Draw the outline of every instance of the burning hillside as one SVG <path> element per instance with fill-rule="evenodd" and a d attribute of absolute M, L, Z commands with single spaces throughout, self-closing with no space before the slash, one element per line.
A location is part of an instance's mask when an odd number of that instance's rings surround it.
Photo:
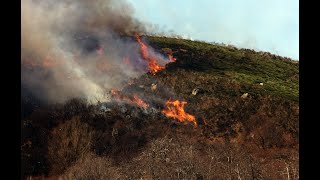
<path fill-rule="evenodd" d="M 119 91 L 115 90 L 111 90 L 111 92 L 113 96 L 114 100 L 119 101 L 123 101 L 130 104 L 134 104 L 138 106 L 138 107 L 142 107 L 146 109 L 147 108 L 150 106 L 147 104 L 142 100 L 135 94 L 131 98 L 127 96 L 123 95 L 120 94 Z"/>
<path fill-rule="evenodd" d="M 143 43 L 148 42 L 147 49 L 153 47 L 155 51 L 165 57 L 170 54 L 178 60 L 167 64 L 164 69 L 152 74 L 147 63 L 145 74 L 124 81 L 106 92 L 110 95 L 109 100 L 91 104 L 81 100 L 70 100 L 65 103 L 52 106 L 31 105 L 30 101 L 24 101 L 23 108 L 29 112 L 24 113 L 22 142 L 23 174 L 36 175 L 42 174 L 53 175 L 68 173 L 72 170 L 79 173 L 72 165 L 78 166 L 83 163 L 75 162 L 75 159 L 82 161 L 77 154 L 73 155 L 78 158 L 69 157 L 69 149 L 74 147 L 74 152 L 93 152 L 98 159 L 108 156 L 114 164 L 105 167 L 114 166 L 121 169 L 122 179 L 127 179 L 123 176 L 140 178 L 142 171 L 164 177 L 171 176 L 164 172 L 170 172 L 174 179 L 182 176 L 176 168 L 186 168 L 185 160 L 192 162 L 196 169 L 190 171 L 184 177 L 195 176 L 194 172 L 206 177 L 238 177 L 238 174 L 229 172 L 224 169 L 205 169 L 207 164 L 220 162 L 232 169 L 242 168 L 245 173 L 240 177 L 269 177 L 275 179 L 284 178 L 283 174 L 274 172 L 289 169 L 294 177 L 297 172 L 298 161 L 299 109 L 297 92 L 298 78 L 298 64 L 289 61 L 281 57 L 267 57 L 263 60 L 258 60 L 260 53 L 248 50 L 242 49 L 236 51 L 223 47 L 185 40 L 144 36 L 139 38 L 144 39 Z M 132 36 L 132 42 L 137 43 L 137 55 L 143 63 L 147 62 L 142 56 L 136 37 Z M 189 155 L 179 153 L 183 148 L 185 153 L 192 151 L 197 158 L 190 159 Z M 80 145 L 75 143 L 92 144 L 85 150 L 77 149 Z M 136 62 L 129 56 L 128 60 L 122 58 L 121 63 L 129 61 L 129 67 Z M 228 157 L 236 155 L 238 159 L 230 163 Z M 143 170 L 127 171 L 126 168 L 132 169 L 136 165 Z M 70 148 L 64 148 L 64 142 L 70 142 Z M 160 162 L 156 165 L 145 164 L 149 162 Z M 206 161 L 212 158 L 212 152 L 215 160 L 211 162 Z M 152 171 L 146 167 L 157 168 Z M 162 157 L 163 152 L 167 153 L 166 157 Z M 159 154 L 154 157 L 151 152 Z M 246 98 L 242 98 L 243 94 L 247 94 Z M 91 138 L 83 138 L 80 134 Z M 248 58 L 244 60 L 241 54 Z M 225 142 L 231 143 L 226 147 Z M 262 163 L 263 159 L 269 160 Z M 85 173 L 83 168 L 80 173 Z M 163 166 L 161 162 L 168 164 Z M 114 67 L 108 70 L 113 71 Z M 47 148 L 51 149 L 48 153 Z"/>
<path fill-rule="evenodd" d="M 50 103 L 63 102 L 73 98 L 85 98 L 91 103 L 114 101 L 119 102 L 124 102 L 145 108 L 151 108 L 154 100 L 162 97 L 144 97 L 142 90 L 138 94 L 131 92 L 121 93 L 121 89 L 134 79 L 139 77 L 148 72 L 154 75 L 160 71 L 165 69 L 165 65 L 176 60 L 173 56 L 172 51 L 166 54 L 155 51 L 153 48 L 147 45 L 136 31 L 143 32 L 143 25 L 135 21 L 129 16 L 122 16 L 120 9 L 126 6 L 121 4 L 118 11 L 109 5 L 117 4 L 111 0 L 107 2 L 99 2 L 109 6 L 98 7 L 90 4 L 86 1 L 71 2 L 67 4 L 63 1 L 59 1 L 52 8 L 48 9 L 49 1 L 44 1 L 40 3 L 36 3 L 32 1 L 23 2 L 22 13 L 24 18 L 22 26 L 22 34 L 23 38 L 21 64 L 22 62 L 22 84 L 40 99 L 47 101 Z M 57 11 L 61 12 L 66 17 L 71 13 L 77 13 L 75 18 L 65 20 L 54 16 Z M 97 10 L 116 16 L 111 19 L 103 19 L 97 14 Z M 25 34 L 36 30 L 40 31 L 31 39 Z M 43 17 L 44 10 L 48 10 L 45 15 L 49 20 L 39 19 L 35 20 L 35 16 L 39 17 Z M 87 20 L 77 19 L 77 16 L 88 15 Z M 99 23 L 105 23 L 107 30 L 101 27 Z M 115 23 L 113 18 L 119 18 L 119 22 Z M 149 102 L 145 102 L 144 98 L 148 98 Z M 169 117 L 173 117 L 170 113 L 166 113 Z M 56 22 L 50 25 L 50 20 Z M 181 112 L 183 112 L 183 107 L 179 107 Z M 65 30 L 60 29 L 63 25 Z M 84 7 L 91 7 L 88 9 Z"/>
<path fill-rule="evenodd" d="M 145 25 L 132 18 L 130 13 L 131 9 L 125 2 L 112 0 L 104 1 L 99 0 L 94 3 L 84 0 L 74 2 L 72 1 L 56 1 L 53 5 L 51 1 L 22 1 L 22 25 L 21 33 L 22 37 L 21 74 L 22 83 L 39 98 L 53 103 L 65 101 L 72 98 L 85 98 L 92 102 L 97 100 L 102 101 L 108 101 L 110 94 L 106 93 L 110 90 L 118 87 L 130 79 L 139 77 L 147 72 L 155 73 L 165 68 L 165 64 L 169 62 L 171 57 L 159 54 L 146 44 L 135 32 L 145 32 Z"/>
<path fill-rule="evenodd" d="M 148 62 L 148 66 L 150 71 L 154 76 L 155 74 L 155 73 L 159 71 L 164 69 L 165 67 L 160 65 L 157 63 L 157 59 L 156 57 L 149 54 L 149 51 L 147 46 L 141 41 L 139 36 L 137 35 L 136 34 L 136 38 L 140 45 L 141 54 L 144 60 L 146 60 Z"/>
<path fill-rule="evenodd" d="M 178 120 L 178 121 L 183 122 L 192 122 L 196 127 L 197 123 L 196 120 L 194 116 L 189 114 L 185 112 L 184 107 L 185 103 L 186 104 L 188 103 L 184 101 L 180 102 L 179 100 L 172 101 L 170 100 L 166 102 L 166 109 L 165 109 L 162 111 L 166 116 L 171 117 Z"/>
<path fill-rule="evenodd" d="M 297 177 L 299 133 L 298 65 L 285 58 L 274 56 L 264 56 L 252 50 L 234 48 L 181 39 L 141 35 L 148 34 L 146 26 L 131 17 L 132 10 L 124 1 L 108 0 L 97 0 L 95 4 L 86 0 L 72 1 L 22 1 L 22 41 L 21 52 L 22 115 L 21 124 L 22 131 L 21 142 L 22 174 L 33 176 L 41 175 L 67 178 L 94 179 L 178 179 L 282 179 L 290 176 L 293 180 Z"/>

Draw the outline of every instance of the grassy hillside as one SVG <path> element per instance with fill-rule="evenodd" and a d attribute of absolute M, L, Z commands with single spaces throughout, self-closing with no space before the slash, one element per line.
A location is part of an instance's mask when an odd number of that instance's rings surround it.
<path fill-rule="evenodd" d="M 255 95 L 264 95 L 269 94 L 275 96 L 283 97 L 294 101 L 298 101 L 299 64 L 295 61 L 285 58 L 261 52 L 260 53 L 247 49 L 238 49 L 234 47 L 230 47 L 214 45 L 202 42 L 197 42 L 189 40 L 178 39 L 162 37 L 148 37 L 149 42 L 155 47 L 162 48 L 171 48 L 174 53 L 172 54 L 178 59 L 177 63 L 170 66 L 173 70 L 177 67 L 192 71 L 196 77 L 197 76 L 209 75 L 214 79 L 228 79 L 240 83 L 243 87 L 243 91 L 249 91 Z M 264 85 L 262 89 L 258 86 L 261 81 Z"/>
<path fill-rule="evenodd" d="M 38 175 L 61 176 L 65 178 L 104 179 L 111 177 L 115 179 L 241 179 L 286 179 L 289 175 L 292 180 L 298 178 L 299 114 L 299 65 L 296 61 L 266 53 L 181 39 L 145 36 L 141 38 L 157 51 L 165 55 L 169 52 L 178 60 L 167 65 L 165 69 L 154 75 L 147 73 L 123 88 L 122 93 L 136 93 L 155 108 L 145 109 L 128 104 L 106 103 L 107 111 L 100 111 L 99 106 L 89 105 L 82 100 L 74 99 L 66 103 L 36 109 L 21 122 L 22 132 L 22 175 Z M 160 112 L 169 98 L 186 101 L 185 111 L 195 116 L 198 126 L 177 123 Z M 192 91 L 197 88 L 200 90 L 193 96 Z M 157 84 L 156 90 L 151 89 L 152 84 Z M 249 93 L 246 98 L 241 97 L 244 93 Z"/>

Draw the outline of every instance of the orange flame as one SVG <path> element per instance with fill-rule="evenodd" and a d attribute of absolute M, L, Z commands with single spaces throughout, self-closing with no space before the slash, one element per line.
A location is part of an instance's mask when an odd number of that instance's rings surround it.
<path fill-rule="evenodd" d="M 205 120 L 203 120 L 204 125 L 207 125 L 207 121 Z"/>
<path fill-rule="evenodd" d="M 193 122 L 194 125 L 197 126 L 197 124 L 196 120 L 194 116 L 189 114 L 184 111 L 184 105 L 188 103 L 184 101 L 181 102 L 178 100 L 173 101 L 169 100 L 168 100 L 165 105 L 166 107 L 167 108 L 161 111 L 167 116 L 176 119 L 181 122 L 185 122 L 185 121 L 189 122 Z"/>
<path fill-rule="evenodd" d="M 119 95 L 120 97 L 119 92 L 120 91 L 113 89 L 112 89 L 111 92 L 112 95 L 116 96 L 116 99 Z"/>
<path fill-rule="evenodd" d="M 175 62 L 176 60 L 176 58 L 175 58 L 170 54 L 168 54 L 169 62 Z"/>
<path fill-rule="evenodd" d="M 141 52 L 142 58 L 148 62 L 148 66 L 150 70 L 150 72 L 154 75 L 159 71 L 165 69 L 165 67 L 158 64 L 156 60 L 156 57 L 150 56 L 148 51 L 148 47 L 141 41 L 139 36 L 136 33 L 136 38 L 140 46 L 140 50 Z"/>
<path fill-rule="evenodd" d="M 134 97 L 134 100 L 131 102 L 139 106 L 140 107 L 146 108 L 145 109 L 149 107 L 149 105 L 142 100 L 136 95 L 132 96 Z"/>
<path fill-rule="evenodd" d="M 150 106 L 146 103 L 135 94 L 134 93 L 133 98 L 130 98 L 124 95 L 120 94 L 120 91 L 112 89 L 111 92 L 111 93 L 116 100 L 120 101 L 124 101 L 128 103 L 138 105 L 136 106 L 142 107 L 146 109 Z"/>

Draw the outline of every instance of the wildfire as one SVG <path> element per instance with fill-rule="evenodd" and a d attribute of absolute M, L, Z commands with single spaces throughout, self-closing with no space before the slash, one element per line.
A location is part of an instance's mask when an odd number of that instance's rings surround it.
<path fill-rule="evenodd" d="M 135 94 L 134 93 L 133 98 L 131 98 L 122 94 L 117 90 L 111 90 L 111 93 L 116 100 L 120 101 L 124 101 L 128 103 L 138 105 L 136 106 L 143 107 L 145 109 L 146 109 L 150 106 L 146 103 Z"/>
<path fill-rule="evenodd" d="M 196 120 L 194 116 L 189 114 L 184 111 L 184 105 L 188 103 L 184 101 L 181 102 L 178 100 L 173 101 L 169 100 L 165 103 L 166 109 L 162 110 L 162 111 L 166 116 L 171 117 L 178 120 L 178 121 L 183 122 L 192 122 L 196 127 L 197 125 L 197 124 Z"/>
<path fill-rule="evenodd" d="M 142 100 L 136 95 L 132 96 L 134 97 L 133 101 L 131 102 L 139 106 L 140 107 L 146 108 L 145 109 L 149 107 L 149 105 Z"/>
<path fill-rule="evenodd" d="M 141 52 L 142 58 L 148 62 L 148 66 L 150 70 L 150 72 L 154 75 L 159 71 L 165 69 L 165 67 L 158 64 L 156 60 L 156 57 L 150 55 L 148 51 L 148 47 L 141 41 L 139 35 L 136 34 L 136 38 L 140 46 L 140 50 Z"/>
<path fill-rule="evenodd" d="M 169 62 L 175 62 L 176 60 L 176 58 L 175 58 L 170 54 L 168 54 Z"/>
<path fill-rule="evenodd" d="M 207 121 L 205 120 L 203 120 L 204 125 L 207 125 Z"/>

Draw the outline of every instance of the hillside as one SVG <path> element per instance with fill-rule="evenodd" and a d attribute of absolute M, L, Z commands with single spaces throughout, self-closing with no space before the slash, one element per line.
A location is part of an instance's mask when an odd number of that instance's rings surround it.
<path fill-rule="evenodd" d="M 22 135 L 22 174 L 37 176 L 61 176 L 72 179 L 76 176 L 86 179 L 103 179 L 107 177 L 113 179 L 224 179 L 291 179 L 298 179 L 299 123 L 299 62 L 264 52 L 257 52 L 247 49 L 239 49 L 232 46 L 223 46 L 194 41 L 164 37 L 145 36 L 141 39 L 164 56 L 171 55 L 177 60 L 167 64 L 165 68 L 154 75 L 149 73 L 133 80 L 120 90 L 122 94 L 136 94 L 153 108 L 141 108 L 129 103 L 103 102 L 97 105 L 90 105 L 79 99 L 73 99 L 66 103 L 30 109 L 28 103 L 22 103 L 23 109 L 28 109 L 28 116 L 21 121 Z M 169 99 L 185 101 L 185 112 L 195 117 L 196 126 L 191 123 L 181 123 L 163 114 L 166 104 Z"/>

